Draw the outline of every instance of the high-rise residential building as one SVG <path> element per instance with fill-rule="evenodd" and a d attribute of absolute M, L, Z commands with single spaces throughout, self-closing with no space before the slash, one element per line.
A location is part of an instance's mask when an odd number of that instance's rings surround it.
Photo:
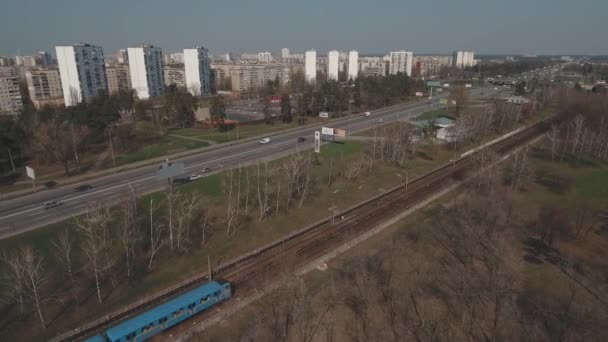
<path fill-rule="evenodd" d="M 144 45 L 139 47 L 128 48 L 128 54 L 130 74 L 132 87 L 135 91 L 139 99 L 147 99 L 151 97 L 163 95 L 165 86 L 164 78 L 162 49 L 151 45 Z"/>
<path fill-rule="evenodd" d="M 131 83 L 129 66 L 125 64 L 115 64 L 111 65 L 106 65 L 106 72 L 107 76 L 108 90 L 109 94 L 115 94 L 128 91 L 132 88 Z M 120 60 L 120 55 L 116 57 Z"/>
<path fill-rule="evenodd" d="M 282 48 L 281 51 L 281 57 L 282 59 L 286 59 L 290 58 L 290 49 L 288 48 Z"/>
<path fill-rule="evenodd" d="M 458 50 L 460 51 L 455 51 L 453 52 L 452 61 L 453 67 L 458 68 L 462 68 L 469 67 L 474 65 L 474 52 L 472 51 L 462 51 Z"/>
<path fill-rule="evenodd" d="M 58 67 L 50 67 L 45 67 L 32 68 L 26 71 L 25 75 L 30 99 L 36 108 L 38 109 L 46 105 L 57 106 L 64 104 L 64 101 L 60 75 Z"/>
<path fill-rule="evenodd" d="M 262 63 L 270 63 L 272 60 L 272 54 L 269 52 L 262 52 L 258 53 L 258 61 Z"/>
<path fill-rule="evenodd" d="M 178 64 L 184 64 L 184 54 L 181 52 L 175 52 L 177 53 L 173 53 L 170 55 L 171 57 L 170 59 L 171 63 Z"/>
<path fill-rule="evenodd" d="M 402 51 L 398 51 L 390 52 L 389 74 L 394 75 L 399 73 L 406 74 L 410 77 L 412 72 L 413 57 L 413 53 L 401 50 Z"/>
<path fill-rule="evenodd" d="M 302 63 L 304 60 L 304 54 L 295 54 L 291 53 L 290 56 L 290 60 L 295 62 Z"/>
<path fill-rule="evenodd" d="M 197 48 L 184 49 L 184 53 L 185 81 L 187 90 L 194 96 L 209 96 L 211 91 L 210 76 L 210 63 L 208 54 L 208 50 L 202 47 L 195 47 Z"/>
<path fill-rule="evenodd" d="M 4 57 L 0 56 L 0 67 L 5 67 L 13 65 L 14 61 L 12 58 L 8 57 Z"/>
<path fill-rule="evenodd" d="M 87 102 L 96 97 L 107 93 L 107 83 L 104 60 L 103 51 L 101 47 L 88 44 L 80 44 L 71 46 L 57 46 L 56 51 L 65 105 L 72 106 L 83 101 Z"/>
<path fill-rule="evenodd" d="M 339 52 L 336 50 L 331 50 L 333 51 L 329 51 L 328 55 L 327 72 L 327 79 L 329 80 L 333 80 L 337 81 L 339 76 Z"/>
<path fill-rule="evenodd" d="M 15 56 L 15 65 L 17 66 L 32 67 L 36 66 L 36 60 L 35 56 Z"/>
<path fill-rule="evenodd" d="M 183 64 L 178 64 L 172 63 L 174 64 L 166 65 L 164 67 L 164 81 L 166 86 L 174 85 L 180 88 L 186 88 L 185 71 Z"/>
<path fill-rule="evenodd" d="M 5 67 L 0 70 L 0 114 L 4 114 L 15 115 L 19 113 L 23 104 L 19 85 L 20 79 L 18 71 L 15 68 Z"/>
<path fill-rule="evenodd" d="M 348 55 L 348 60 L 347 77 L 349 80 L 353 80 L 353 81 L 357 79 L 359 69 L 358 60 L 358 51 L 354 50 L 351 50 Z"/>
<path fill-rule="evenodd" d="M 317 63 L 316 52 L 315 50 L 307 50 L 305 53 L 305 78 L 306 82 L 311 83 L 315 83 L 316 81 L 316 73 L 317 69 L 316 64 Z"/>
<path fill-rule="evenodd" d="M 120 49 L 117 51 L 116 58 L 117 62 L 121 64 L 127 64 L 128 62 L 128 53 L 126 49 Z"/>
<path fill-rule="evenodd" d="M 34 56 L 37 65 L 49 65 L 53 64 L 53 59 L 50 53 L 45 51 L 38 51 Z"/>

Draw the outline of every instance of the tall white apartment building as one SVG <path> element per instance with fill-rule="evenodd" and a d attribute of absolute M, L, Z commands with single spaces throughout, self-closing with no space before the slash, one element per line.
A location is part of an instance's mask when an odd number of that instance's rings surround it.
<path fill-rule="evenodd" d="M 135 91 L 139 99 L 146 99 L 150 97 L 163 95 L 165 87 L 162 52 L 161 48 L 155 47 L 151 45 L 144 45 L 140 47 L 128 48 L 128 55 L 131 81 L 132 87 Z"/>
<path fill-rule="evenodd" d="M 210 64 L 208 50 L 202 47 L 196 47 L 189 49 L 184 49 L 184 53 L 185 81 L 187 90 L 194 96 L 205 96 L 209 95 L 211 91 L 210 76 Z"/>
<path fill-rule="evenodd" d="M 339 52 L 336 50 L 331 50 L 333 51 L 329 51 L 328 55 L 327 72 L 327 76 L 328 80 L 333 80 L 337 81 L 339 76 Z"/>
<path fill-rule="evenodd" d="M 281 51 L 281 57 L 282 59 L 286 59 L 290 58 L 290 49 L 288 48 L 282 48 Z"/>
<path fill-rule="evenodd" d="M 460 51 L 455 51 L 454 50 L 452 59 L 453 67 L 458 68 L 462 68 L 469 67 L 474 65 L 474 52 L 472 51 L 462 51 L 458 50 Z"/>
<path fill-rule="evenodd" d="M 258 61 L 262 63 L 270 63 L 272 60 L 272 54 L 269 52 L 259 52 L 258 55 Z"/>
<path fill-rule="evenodd" d="M 305 53 L 305 78 L 306 82 L 311 83 L 315 83 L 316 81 L 316 62 L 317 64 L 316 51 L 314 50 L 307 50 Z"/>
<path fill-rule="evenodd" d="M 351 50 L 348 55 L 348 59 L 347 78 L 350 80 L 356 80 L 358 73 L 359 68 L 358 61 L 358 51 L 354 50 Z"/>
<path fill-rule="evenodd" d="M 83 101 L 87 102 L 94 98 L 103 94 L 107 94 L 107 83 L 103 52 L 101 47 L 88 44 L 80 44 L 71 46 L 56 46 L 56 52 L 60 75 L 64 100 L 66 106 L 73 106 Z"/>
<path fill-rule="evenodd" d="M 390 52 L 389 74 L 394 75 L 400 73 L 406 74 L 411 77 L 412 71 L 413 57 L 413 53 L 401 50 L 402 51 L 398 51 Z"/>

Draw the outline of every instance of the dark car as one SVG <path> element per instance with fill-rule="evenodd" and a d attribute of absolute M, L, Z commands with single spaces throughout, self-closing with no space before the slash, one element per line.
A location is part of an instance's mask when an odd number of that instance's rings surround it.
<path fill-rule="evenodd" d="M 306 138 L 304 137 L 298 137 L 297 139 L 298 143 L 301 143 L 306 141 Z"/>
<path fill-rule="evenodd" d="M 59 201 L 48 201 L 43 203 L 43 207 L 48 210 L 49 209 L 57 207 L 63 205 L 63 202 Z"/>
<path fill-rule="evenodd" d="M 84 184 L 79 186 L 74 189 L 74 192 L 83 192 L 89 190 L 93 188 L 94 187 L 88 184 Z"/>
<path fill-rule="evenodd" d="M 173 179 L 173 184 L 176 185 L 180 185 L 189 183 L 191 181 L 190 178 L 186 177 L 187 178 L 177 178 Z"/>
<path fill-rule="evenodd" d="M 201 173 L 206 173 L 211 171 L 211 168 L 207 167 L 205 167 L 201 169 L 200 172 Z"/>

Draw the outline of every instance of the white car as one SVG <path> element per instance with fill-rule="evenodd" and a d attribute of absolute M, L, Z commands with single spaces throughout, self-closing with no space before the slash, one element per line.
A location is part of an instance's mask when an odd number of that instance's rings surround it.
<path fill-rule="evenodd" d="M 371 114 L 372 113 L 368 111 L 364 113 L 364 117 L 369 117 Z"/>
<path fill-rule="evenodd" d="M 198 174 L 194 174 L 190 176 L 189 179 L 191 181 L 197 180 L 203 177 L 202 175 Z"/>
<path fill-rule="evenodd" d="M 270 138 L 264 138 L 260 140 L 259 143 L 260 144 L 266 144 L 270 142 Z"/>

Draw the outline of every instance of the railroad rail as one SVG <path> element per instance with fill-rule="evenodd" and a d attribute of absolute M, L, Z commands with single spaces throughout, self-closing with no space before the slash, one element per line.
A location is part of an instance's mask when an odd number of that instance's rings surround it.
<path fill-rule="evenodd" d="M 427 198 L 441 188 L 456 175 L 469 170 L 472 165 L 472 157 L 485 148 L 490 148 L 500 154 L 508 152 L 515 147 L 530 141 L 547 130 L 551 123 L 560 117 L 553 117 L 526 128 L 519 129 L 463 154 L 458 158 L 410 181 L 406 187 L 400 185 L 340 212 L 337 216 L 345 219 L 332 222 L 332 218 L 326 218 L 291 233 L 279 240 L 271 242 L 243 255 L 224 262 L 217 267 L 214 274 L 233 283 L 236 292 L 242 296 L 252 291 L 251 280 L 267 275 L 277 270 L 289 260 L 297 267 L 317 258 L 335 247 L 372 228 L 383 221 Z M 153 295 L 146 297 L 124 308 L 54 338 L 53 342 L 78 340 L 100 332 L 117 322 L 155 306 L 169 299 L 193 288 L 209 278 L 207 273 L 200 273 Z M 171 330 L 179 329 L 179 325 Z"/>

